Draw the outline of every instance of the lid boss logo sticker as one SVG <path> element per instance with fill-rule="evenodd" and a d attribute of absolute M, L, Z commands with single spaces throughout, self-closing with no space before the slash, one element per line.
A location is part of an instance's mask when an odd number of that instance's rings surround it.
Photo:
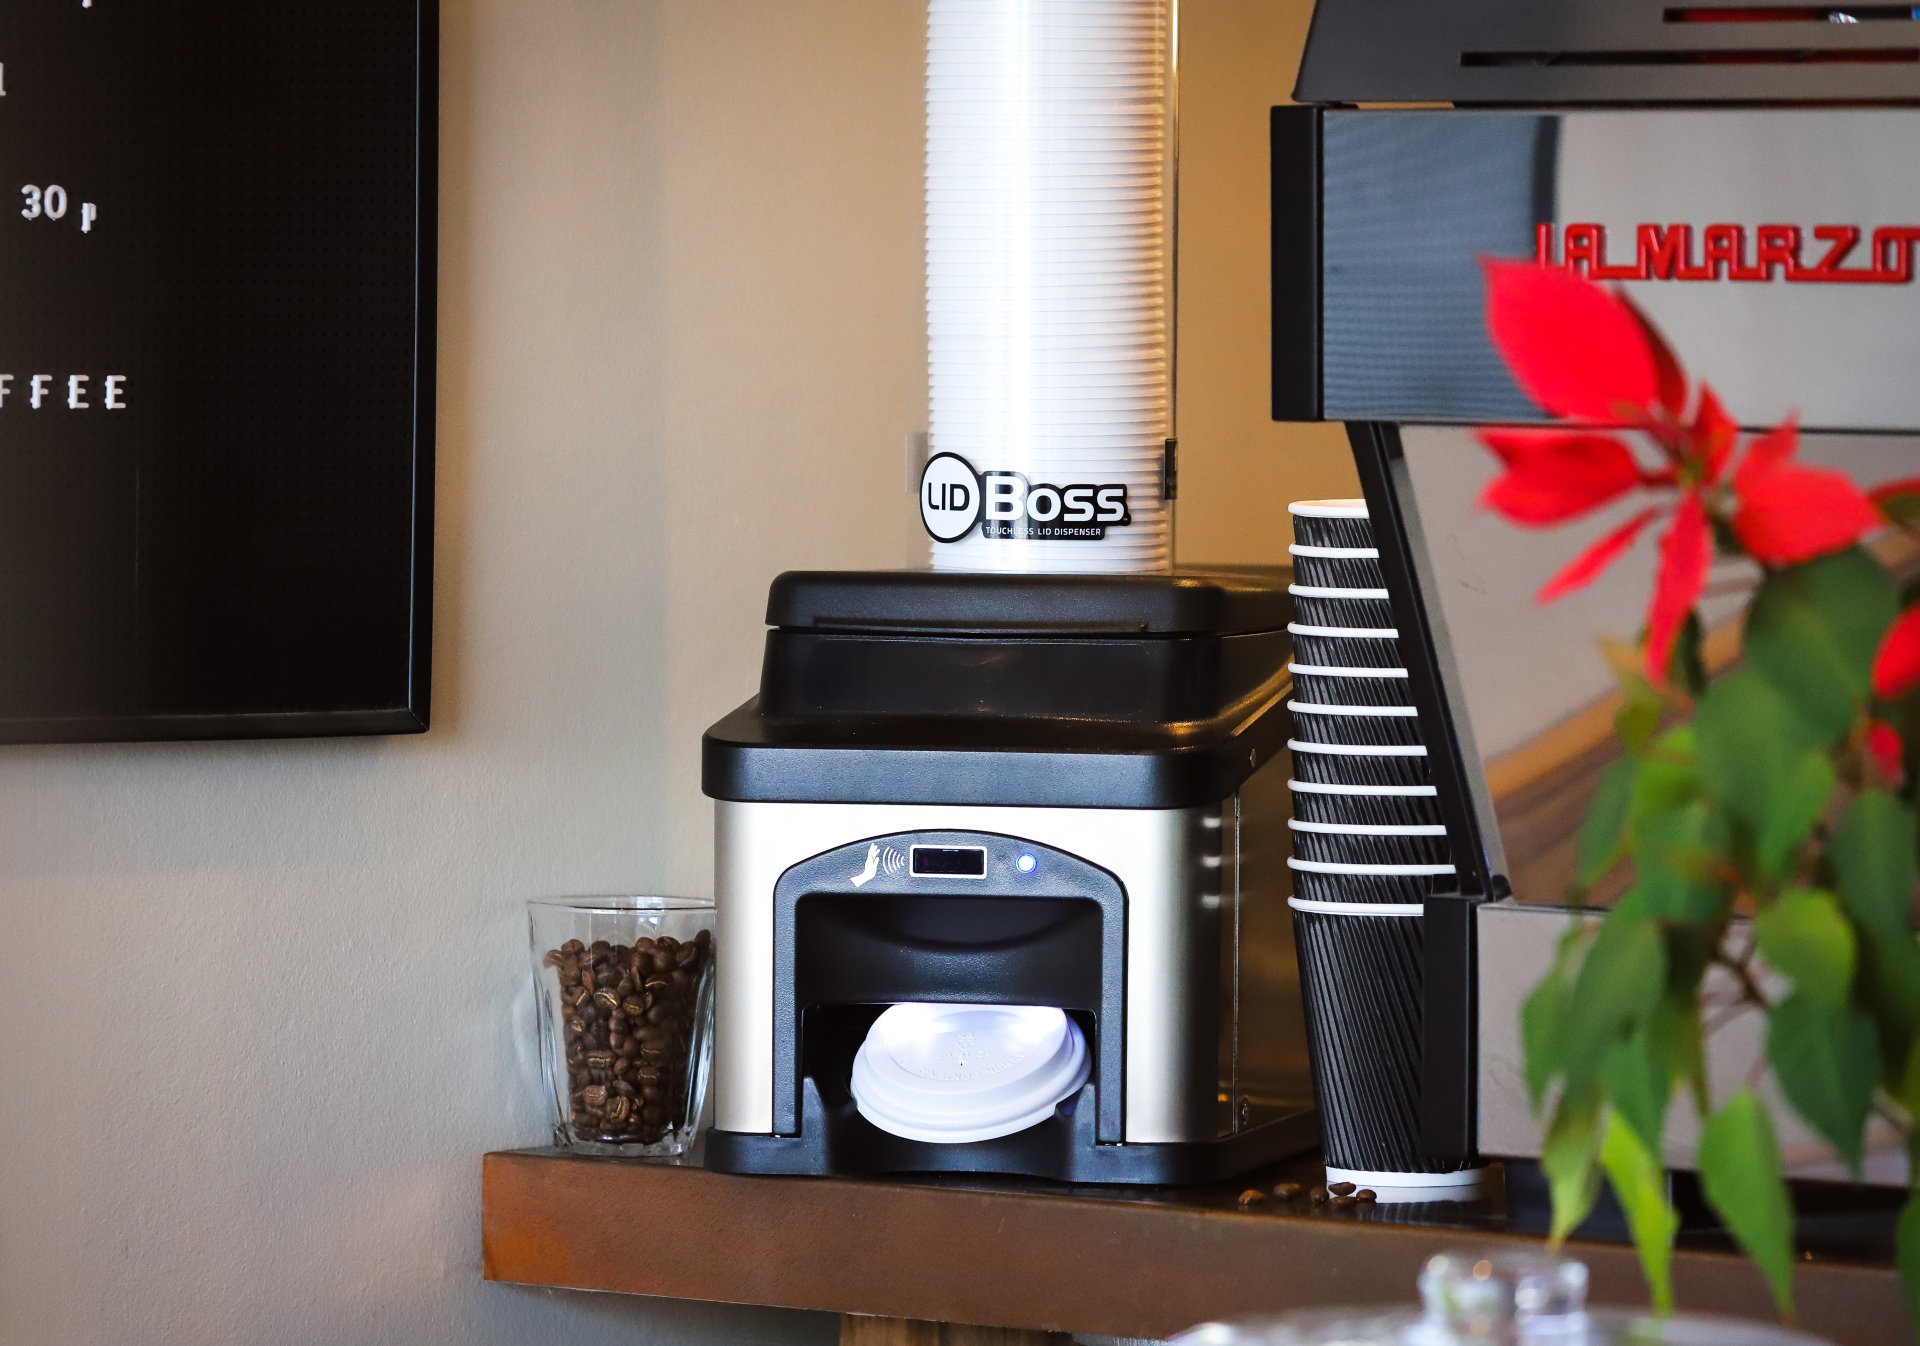
<path fill-rule="evenodd" d="M 927 533 L 938 542 L 957 542 L 978 526 L 984 538 L 1096 541 L 1106 538 L 1108 528 L 1131 524 L 1126 485 L 1118 483 L 1033 484 L 1022 474 L 1005 471 L 979 472 L 965 459 L 948 451 L 932 455 L 923 471 L 920 492 L 921 517 Z"/>

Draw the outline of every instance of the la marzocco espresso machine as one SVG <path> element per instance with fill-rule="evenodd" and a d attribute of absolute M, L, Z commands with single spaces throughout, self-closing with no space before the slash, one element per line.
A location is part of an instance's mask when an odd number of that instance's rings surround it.
<path fill-rule="evenodd" d="M 761 1173 L 972 1171 L 1103 1182 L 1197 1182 L 1228 1175 L 1310 1146 L 1316 1141 L 1287 893 L 1287 625 L 1291 610 L 1284 571 L 1260 575 L 1016 575 L 883 572 L 786 574 L 773 584 L 760 694 L 707 732 L 703 788 L 717 803 L 718 994 L 712 1168 Z"/>
<path fill-rule="evenodd" d="M 1519 1008 L 1569 925 L 1574 834 L 1596 781 L 1614 759 L 1610 673 L 1593 646 L 1596 634 L 1632 636 L 1652 577 L 1650 544 L 1584 591 L 1546 608 L 1532 600 L 1538 585 L 1618 517 L 1544 531 L 1518 531 L 1475 503 L 1498 466 L 1468 427 L 1546 420 L 1510 379 L 1483 331 L 1482 257 L 1533 259 L 1622 285 L 1750 431 L 1799 413 L 1804 458 L 1844 468 L 1865 485 L 1913 473 L 1920 457 L 1920 293 L 1915 280 L 1920 197 L 1920 24 L 1911 6 L 1752 0 L 1679 6 L 1656 0 L 1318 0 L 1293 105 L 1272 111 L 1273 417 L 1347 423 L 1453 853 L 1454 884 L 1427 898 L 1423 1138 L 1434 1155 L 1536 1157 L 1541 1141 L 1523 1082 Z M 1717 1088 L 1732 1089 L 1763 1054 L 1755 1015 L 1717 1035 L 1709 1065 Z M 1790 1172 L 1821 1177 L 1824 1149 L 1802 1133 L 1782 1136 Z M 1677 1109 L 1667 1131 L 1668 1162 L 1678 1168 L 1697 1142 L 1697 1122 Z M 1709 637 L 1738 611 L 1739 597 L 1704 604 Z M 1869 1157 L 1869 1180 L 1900 1181 L 1898 1155 Z"/>

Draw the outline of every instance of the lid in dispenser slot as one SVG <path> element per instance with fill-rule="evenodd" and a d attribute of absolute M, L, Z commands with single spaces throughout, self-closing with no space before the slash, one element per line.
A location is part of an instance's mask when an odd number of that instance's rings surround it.
<path fill-rule="evenodd" d="M 854 1058 L 850 1089 L 861 1114 L 877 1128 L 906 1139 L 934 1143 L 964 1143 L 1008 1136 L 1045 1120 L 1089 1079 L 1090 1061 L 1083 1031 L 1062 1010 L 1052 1007 L 914 1003 L 897 1004 L 880 1014 Z"/>

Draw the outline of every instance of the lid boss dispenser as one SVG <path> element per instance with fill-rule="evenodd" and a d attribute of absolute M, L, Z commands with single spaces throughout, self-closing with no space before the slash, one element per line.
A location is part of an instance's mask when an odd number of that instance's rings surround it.
<path fill-rule="evenodd" d="M 706 1162 L 719 1170 L 765 1173 L 971 1171 L 1105 1182 L 1198 1182 L 1229 1175 L 1312 1145 L 1316 1140 L 1287 892 L 1287 573 L 1047 576 L 912 572 L 786 574 L 773 583 L 760 694 L 707 731 L 703 788 L 716 802 L 717 967 L 716 1116 Z"/>

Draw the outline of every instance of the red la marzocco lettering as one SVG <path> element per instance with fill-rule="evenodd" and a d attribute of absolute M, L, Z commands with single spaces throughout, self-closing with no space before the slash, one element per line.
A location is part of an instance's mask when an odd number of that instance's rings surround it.
<path fill-rule="evenodd" d="M 1535 257 L 1541 265 L 1558 265 L 1597 280 L 1725 281 L 1854 284 L 1908 284 L 1914 277 L 1914 244 L 1920 240 L 1920 226 L 1881 226 L 1869 232 L 1856 225 L 1821 224 L 1808 229 L 1788 224 L 1709 224 L 1697 230 L 1691 224 L 1641 224 L 1636 227 L 1631 258 L 1611 255 L 1605 227 L 1596 223 L 1538 224 Z"/>

